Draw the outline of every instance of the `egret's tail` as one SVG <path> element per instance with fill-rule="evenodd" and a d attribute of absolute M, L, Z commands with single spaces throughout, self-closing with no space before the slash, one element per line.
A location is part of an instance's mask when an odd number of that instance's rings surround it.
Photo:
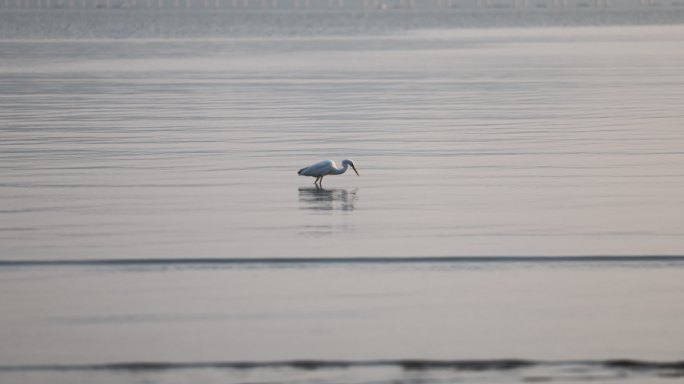
<path fill-rule="evenodd" d="M 298 171 L 298 175 L 302 175 L 303 171 L 307 168 L 303 168 Z"/>

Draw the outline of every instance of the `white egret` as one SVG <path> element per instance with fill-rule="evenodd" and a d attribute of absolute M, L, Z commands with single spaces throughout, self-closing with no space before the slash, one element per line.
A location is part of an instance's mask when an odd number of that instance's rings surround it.
<path fill-rule="evenodd" d="M 331 175 L 337 175 L 345 173 L 348 169 L 350 165 L 358 177 L 359 175 L 352 160 L 346 159 L 342 161 L 342 167 L 338 167 L 335 161 L 331 160 L 323 160 L 315 163 L 298 171 L 298 175 L 316 177 L 314 184 L 322 187 L 322 180 L 324 176 Z"/>

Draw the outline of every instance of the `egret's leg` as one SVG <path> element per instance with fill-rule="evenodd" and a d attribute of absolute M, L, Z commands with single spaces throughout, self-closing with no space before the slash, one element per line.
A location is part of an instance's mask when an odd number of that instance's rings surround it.
<path fill-rule="evenodd" d="M 319 182 L 319 185 L 322 189 L 322 181 L 323 177 L 322 175 Z"/>
<path fill-rule="evenodd" d="M 318 185 L 318 181 L 322 178 L 320 177 L 316 177 L 314 184 L 317 185 Z"/>

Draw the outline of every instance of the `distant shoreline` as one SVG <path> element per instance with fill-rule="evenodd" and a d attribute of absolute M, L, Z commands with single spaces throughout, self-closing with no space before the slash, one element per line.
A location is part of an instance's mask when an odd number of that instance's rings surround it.
<path fill-rule="evenodd" d="M 524 10 L 564 10 L 581 9 L 596 10 L 615 9 L 684 8 L 684 0 L 427 0 L 263 0 L 0 0 L 0 8 L 11 9 L 130 9 L 138 10 L 149 9 L 164 9 L 187 10 L 206 9 L 217 10 L 221 9 L 234 10 L 285 10 L 302 11 L 317 10 L 340 11 L 370 11 L 387 12 L 396 11 L 407 12 L 431 10 L 443 11 L 448 10 L 503 10 L 507 9 Z"/>
<path fill-rule="evenodd" d="M 306 38 L 370 36 L 388 36 L 422 30 L 505 28 L 518 28 L 644 26 L 673 26 L 684 25 L 684 8 L 614 8 L 598 11 L 587 9 L 480 9 L 442 10 L 434 9 L 379 12 L 360 9 L 337 10 L 321 9 L 294 10 L 252 9 L 192 9 L 188 10 L 164 9 L 39 9 L 16 9 L 0 8 L 0 41 L 56 40 L 149 39 L 206 39 L 279 38 L 302 37 Z"/>

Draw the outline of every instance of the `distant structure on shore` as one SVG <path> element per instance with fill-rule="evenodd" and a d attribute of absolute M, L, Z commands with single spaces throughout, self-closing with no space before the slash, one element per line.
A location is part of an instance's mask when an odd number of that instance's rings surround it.
<path fill-rule="evenodd" d="M 274 9 L 296 10 L 301 9 L 322 9 L 394 11 L 429 10 L 443 9 L 460 10 L 480 10 L 507 9 L 515 10 L 534 9 L 542 10 L 599 9 L 629 9 L 649 7 L 672 8 L 684 8 L 684 0 L 0 0 L 0 9 L 68 9 L 72 8 L 111 9 L 231 9 L 239 10 Z"/>

